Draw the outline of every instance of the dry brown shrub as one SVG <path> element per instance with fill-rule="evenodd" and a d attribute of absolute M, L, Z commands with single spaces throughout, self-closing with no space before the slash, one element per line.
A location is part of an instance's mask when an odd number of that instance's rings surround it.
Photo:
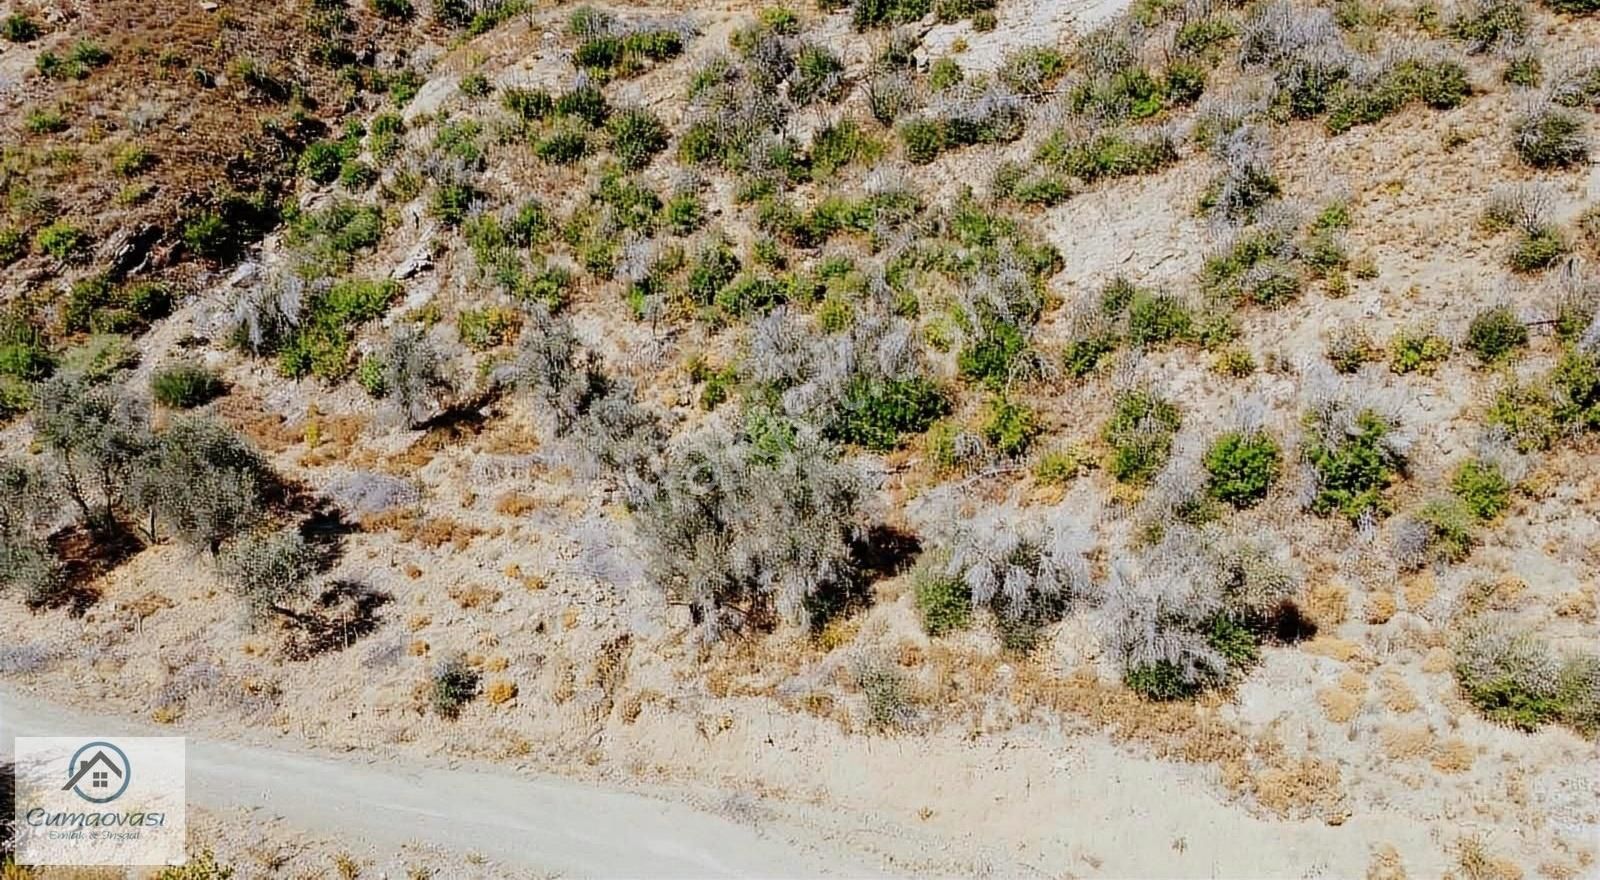
<path fill-rule="evenodd" d="M 1343 690 L 1334 688 L 1323 688 L 1318 692 L 1317 697 L 1325 716 L 1334 723 L 1347 723 L 1357 715 L 1362 705 L 1361 698 Z"/>
<path fill-rule="evenodd" d="M 1413 692 L 1406 684 L 1397 671 L 1389 670 L 1384 675 L 1381 681 L 1381 698 L 1384 704 L 1390 711 L 1403 714 L 1415 711 L 1419 705 L 1419 701 Z"/>
<path fill-rule="evenodd" d="M 502 597 L 502 592 L 480 585 L 456 585 L 449 588 L 447 594 L 462 610 L 467 610 L 490 607 L 499 601 Z"/>
<path fill-rule="evenodd" d="M 1307 757 L 1297 760 L 1288 760 L 1271 767 L 1256 775 L 1254 785 L 1255 798 L 1264 807 L 1282 816 L 1305 814 L 1316 814 L 1335 824 L 1343 820 L 1343 792 L 1339 770 L 1336 764 L 1313 757 Z"/>
<path fill-rule="evenodd" d="M 1427 757 L 1435 754 L 1436 738 L 1433 732 L 1425 726 L 1388 726 L 1380 732 L 1380 742 L 1385 753 L 1391 760 L 1407 760 Z"/>
<path fill-rule="evenodd" d="M 1357 658 L 1361 653 L 1360 647 L 1356 643 L 1333 636 L 1320 635 L 1301 645 L 1301 649 L 1307 653 L 1319 656 L 1323 656 L 1344 662 L 1348 662 Z"/>
<path fill-rule="evenodd" d="M 1469 744 L 1460 739 L 1452 738 L 1442 743 L 1436 748 L 1432 760 L 1432 767 L 1444 773 L 1461 773 L 1470 769 L 1475 761 L 1475 752 Z"/>
<path fill-rule="evenodd" d="M 534 496 L 514 491 L 499 496 L 494 503 L 494 508 L 497 513 L 502 515 L 516 517 L 537 509 L 541 506 L 541 502 Z"/>
<path fill-rule="evenodd" d="M 1406 579 L 1403 584 L 1403 594 L 1407 609 L 1413 612 L 1420 612 L 1437 593 L 1437 580 L 1430 569 Z"/>
<path fill-rule="evenodd" d="M 413 656 L 423 656 L 429 653 L 430 647 L 429 643 L 425 640 L 417 639 L 409 643 L 407 652 Z"/>
<path fill-rule="evenodd" d="M 430 549 L 436 549 L 446 543 L 450 543 L 453 549 L 459 552 L 468 549 L 474 537 L 482 534 L 482 530 L 444 517 L 428 518 L 409 535 L 402 528 L 402 540 L 409 542 L 413 540 Z"/>
<path fill-rule="evenodd" d="M 518 693 L 518 687 L 514 682 L 500 678 L 490 683 L 485 692 L 486 699 L 493 705 L 500 705 L 505 704 L 515 699 Z"/>
<path fill-rule="evenodd" d="M 1321 627 L 1333 627 L 1345 622 L 1348 614 L 1348 590 L 1341 585 L 1330 582 L 1321 582 L 1306 588 L 1306 613 Z"/>
<path fill-rule="evenodd" d="M 1450 671 L 1454 663 L 1453 655 L 1449 650 L 1443 647 L 1435 647 L 1430 649 L 1424 657 L 1422 667 L 1424 672 L 1436 674 Z"/>
<path fill-rule="evenodd" d="M 1378 625 L 1386 623 L 1392 618 L 1397 609 L 1395 598 L 1391 593 L 1379 591 L 1369 595 L 1365 604 L 1364 616 L 1367 624 Z"/>
<path fill-rule="evenodd" d="M 1408 880 L 1403 862 L 1397 849 L 1391 844 L 1384 843 L 1373 850 L 1366 873 L 1366 880 Z"/>

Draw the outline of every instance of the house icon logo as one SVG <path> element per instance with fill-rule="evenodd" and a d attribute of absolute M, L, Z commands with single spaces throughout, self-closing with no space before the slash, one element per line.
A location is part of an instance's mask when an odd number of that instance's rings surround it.
<path fill-rule="evenodd" d="M 71 790 L 87 802 L 99 804 L 112 802 L 126 792 L 131 776 L 131 765 L 125 753 L 114 744 L 104 741 L 94 741 L 81 746 L 68 762 L 67 771 L 68 780 L 61 790 Z"/>

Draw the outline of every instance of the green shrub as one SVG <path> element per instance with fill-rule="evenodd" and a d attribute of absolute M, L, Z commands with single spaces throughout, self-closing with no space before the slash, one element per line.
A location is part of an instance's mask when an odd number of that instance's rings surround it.
<path fill-rule="evenodd" d="M 460 226 L 466 219 L 474 203 L 478 200 L 480 193 L 469 185 L 462 183 L 442 183 L 434 190 L 430 205 L 430 214 L 446 225 L 453 227 Z"/>
<path fill-rule="evenodd" d="M 1133 692 L 1148 700 L 1160 702 L 1186 700 L 1198 695 L 1202 687 L 1200 682 L 1186 679 L 1181 668 L 1170 661 L 1163 660 L 1153 663 L 1131 667 L 1124 672 L 1124 683 Z"/>
<path fill-rule="evenodd" d="M 953 58 L 944 55 L 932 63 L 929 68 L 928 75 L 928 86 L 937 92 L 944 92 L 959 84 L 964 79 L 964 74 L 960 64 Z"/>
<path fill-rule="evenodd" d="M 571 164 L 583 158 L 588 153 L 588 137 L 580 128 L 568 126 L 555 128 L 546 136 L 535 143 L 534 148 L 535 155 L 547 162 L 560 165 Z"/>
<path fill-rule="evenodd" d="M 189 409 L 206 403 L 225 392 L 225 387 L 219 376 L 205 367 L 195 364 L 175 364 L 157 370 L 152 376 L 150 382 L 152 396 L 159 405 L 177 409 Z"/>
<path fill-rule="evenodd" d="M 920 434 L 951 409 L 948 398 L 934 381 L 921 377 L 873 381 L 858 377 L 852 380 L 847 389 L 838 415 L 825 433 L 833 439 L 884 452 L 899 447 L 907 435 Z"/>
<path fill-rule="evenodd" d="M 1164 293 L 1139 290 L 1132 297 L 1128 306 L 1128 340 L 1136 345 L 1149 346 L 1186 338 L 1192 331 L 1193 318 L 1186 304 L 1176 296 Z"/>
<path fill-rule="evenodd" d="M 93 70 L 104 66 L 110 62 L 111 54 L 96 43 L 86 40 L 79 40 L 70 47 L 65 56 L 58 55 L 53 51 L 43 51 L 36 57 L 36 67 L 46 78 L 80 80 L 86 78 Z"/>
<path fill-rule="evenodd" d="M 1397 333 L 1391 343 L 1390 370 L 1398 374 L 1408 374 L 1414 372 L 1430 375 L 1449 357 L 1452 347 L 1449 341 L 1427 330 L 1405 329 Z"/>
<path fill-rule="evenodd" d="M 1494 520 L 1509 507 L 1512 486 L 1494 461 L 1473 459 L 1465 462 L 1456 470 L 1451 483 L 1452 492 L 1480 522 Z"/>
<path fill-rule="evenodd" d="M 1472 530 L 1477 521 L 1472 511 L 1460 500 L 1454 497 L 1430 500 L 1411 515 L 1411 519 L 1422 529 L 1425 536 L 1424 552 L 1431 558 L 1442 562 L 1457 563 L 1466 559 L 1477 542 Z"/>
<path fill-rule="evenodd" d="M 493 86 L 485 74 L 475 71 L 463 77 L 458 86 L 461 93 L 471 98 L 482 98 L 488 96 L 493 90 Z"/>
<path fill-rule="evenodd" d="M 264 193 L 249 194 L 223 193 L 213 207 L 200 210 L 183 221 L 180 235 L 184 243 L 196 256 L 214 263 L 228 263 L 238 258 L 246 246 L 277 225 L 281 218 L 280 208 Z"/>
<path fill-rule="evenodd" d="M 1528 343 L 1528 329 L 1509 306 L 1496 306 L 1481 311 L 1474 317 L 1469 325 L 1465 346 L 1487 364 L 1502 362 Z"/>
<path fill-rule="evenodd" d="M 461 341 L 474 351 L 485 351 L 507 343 L 513 340 L 521 326 L 521 320 L 518 312 L 509 308 L 490 306 L 485 308 L 464 310 L 458 317 L 458 331 Z"/>
<path fill-rule="evenodd" d="M 1544 80 L 1544 70 L 1542 62 L 1538 55 L 1530 50 L 1514 54 L 1508 61 L 1502 73 L 1502 81 L 1509 85 L 1527 89 L 1537 88 Z"/>
<path fill-rule="evenodd" d="M 985 322 L 981 328 L 982 333 L 959 353 L 957 359 L 958 370 L 963 377 L 981 381 L 990 388 L 1000 388 L 1009 380 L 1013 366 L 1027 347 L 1027 342 L 1021 330 L 1014 325 L 1003 321 L 990 320 Z"/>
<path fill-rule="evenodd" d="M 1213 371 L 1220 375 L 1235 378 L 1245 378 L 1255 373 L 1257 366 L 1254 356 L 1246 349 L 1238 347 L 1231 347 L 1219 353 L 1212 364 Z"/>
<path fill-rule="evenodd" d="M 1138 486 L 1147 485 L 1165 465 L 1170 455 L 1173 436 L 1181 425 L 1181 414 L 1174 404 L 1145 389 L 1136 389 L 1122 393 L 1116 400 L 1112 415 L 1102 431 L 1105 442 L 1113 448 L 1108 470 L 1118 482 Z"/>
<path fill-rule="evenodd" d="M 121 177 L 134 177 L 153 167 L 155 163 L 155 156 L 140 145 L 131 143 L 124 145 L 117 150 L 112 159 L 112 170 Z"/>
<path fill-rule="evenodd" d="M 924 630 L 929 636 L 936 637 L 964 629 L 970 625 L 973 609 L 970 589 L 960 577 L 946 572 L 943 558 L 935 556 L 921 561 L 912 577 L 915 605 Z"/>
<path fill-rule="evenodd" d="M 578 86 L 558 97 L 555 101 L 553 109 L 557 115 L 580 120 L 592 128 L 597 128 L 603 125 L 611 113 L 611 109 L 602 91 L 592 83 Z"/>
<path fill-rule="evenodd" d="M 1222 435 L 1213 442 L 1204 457 L 1204 466 L 1209 476 L 1208 489 L 1212 497 L 1238 508 L 1252 507 L 1264 497 L 1280 474 L 1282 454 L 1278 443 L 1267 433 L 1260 431 L 1248 432 L 1232 431 Z"/>
<path fill-rule="evenodd" d="M 847 119 L 839 122 L 827 124 L 817 131 L 813 137 L 808 156 L 811 174 L 814 179 L 826 179 L 848 166 L 872 161 L 882 154 L 882 145 L 856 122 Z"/>
<path fill-rule="evenodd" d="M 117 287 L 102 275 L 82 278 L 71 286 L 62 311 L 62 328 L 69 333 L 89 331 L 111 333 L 138 333 L 147 328 L 150 322 L 168 316 L 172 307 L 171 290 L 161 282 L 145 282 Z"/>
<path fill-rule="evenodd" d="M 984 419 L 980 427 L 981 434 L 993 449 L 1004 457 L 1013 458 L 1025 453 L 1041 429 L 1032 410 L 1003 396 L 991 397 L 985 407 Z"/>
<path fill-rule="evenodd" d="M 1369 83 L 1360 87 L 1349 85 L 1337 95 L 1325 126 L 1330 134 L 1341 134 L 1357 126 L 1375 123 L 1417 100 L 1433 109 L 1444 110 L 1458 106 L 1471 94 L 1466 69 L 1454 61 L 1433 62 L 1412 59 L 1399 62 Z"/>
<path fill-rule="evenodd" d="M 138 364 L 140 356 L 138 351 L 126 336 L 110 333 L 99 333 L 91 336 L 80 344 L 66 350 L 60 357 L 59 366 L 63 371 L 78 375 L 93 383 L 105 382 L 122 370 L 130 369 Z"/>
<path fill-rule="evenodd" d="M 1225 252 L 1208 257 L 1203 264 L 1200 279 L 1201 287 L 1210 295 L 1235 302 L 1248 302 L 1270 307 L 1282 305 L 1298 297 L 1302 283 L 1298 273 L 1286 262 L 1285 255 L 1293 251 L 1289 242 L 1282 233 L 1274 230 L 1255 230 L 1241 235 Z"/>
<path fill-rule="evenodd" d="M 381 210 L 377 207 L 360 205 L 349 199 L 335 199 L 319 210 L 292 213 L 285 228 L 285 240 L 303 259 L 302 273 L 315 277 L 347 271 L 353 264 L 355 255 L 376 246 L 382 238 L 384 226 Z"/>
<path fill-rule="evenodd" d="M 1537 272 L 1549 268 L 1570 252 L 1570 247 L 1558 228 L 1551 225 L 1543 225 L 1536 228 L 1525 230 L 1509 255 L 1508 262 L 1514 271 L 1525 273 Z"/>
<path fill-rule="evenodd" d="M 1482 54 L 1499 45 L 1511 46 L 1520 44 L 1527 36 L 1530 26 L 1528 10 L 1519 0 L 1480 0 L 1458 15 L 1449 25 L 1450 36 L 1469 44 L 1469 52 Z"/>
<path fill-rule="evenodd" d="M 63 263 L 79 262 L 87 257 L 89 248 L 92 242 L 88 233 L 67 219 L 61 218 L 38 230 L 34 239 L 35 246 L 41 251 L 52 258 Z"/>
<path fill-rule="evenodd" d="M 1213 48 L 1237 35 L 1238 31 L 1234 25 L 1225 18 L 1213 16 L 1189 20 L 1179 28 L 1174 39 L 1174 44 L 1179 51 L 1191 55 L 1203 55 Z"/>
<path fill-rule="evenodd" d="M 12 43 L 26 43 L 32 41 L 40 36 L 41 30 L 35 22 L 22 12 L 14 12 L 0 19 L 0 38 Z"/>
<path fill-rule="evenodd" d="M 69 126 L 68 121 L 57 107 L 35 107 L 29 109 L 25 115 L 24 120 L 25 127 L 31 134 L 45 134 L 58 133 L 66 130 Z"/>
<path fill-rule="evenodd" d="M 27 236 L 20 230 L 8 227 L 0 227 L 0 267 L 5 267 L 16 261 L 26 254 L 28 249 Z"/>
<path fill-rule="evenodd" d="M 691 192 L 684 192 L 673 196 L 667 202 L 663 211 L 663 222 L 668 231 L 677 236 L 686 236 L 696 231 L 703 226 L 706 220 L 706 213 L 697 195 Z"/>
<path fill-rule="evenodd" d="M 1099 132 L 1087 137 L 1070 135 L 1063 131 L 1055 132 L 1034 153 L 1034 162 L 1053 168 L 1089 183 L 1100 180 L 1147 174 L 1161 170 L 1177 160 L 1178 154 L 1175 141 L 1166 133 L 1132 134 L 1113 130 Z"/>
<path fill-rule="evenodd" d="M 408 0 L 368 0 L 370 9 L 377 14 L 383 17 L 399 21 L 408 21 L 414 17 L 415 11 L 413 4 Z"/>
<path fill-rule="evenodd" d="M 1063 354 L 1063 366 L 1070 376 L 1081 379 L 1091 374 L 1108 357 L 1116 351 L 1119 340 L 1115 334 L 1108 331 L 1088 331 L 1076 336 L 1066 344 Z"/>
<path fill-rule="evenodd" d="M 1490 720 L 1529 732 L 1558 719 L 1563 711 L 1555 690 L 1560 667 L 1548 645 L 1531 632 L 1511 632 L 1488 624 L 1480 623 L 1465 631 L 1456 645 L 1455 676 L 1464 696 Z"/>
<path fill-rule="evenodd" d="M 1514 125 L 1514 146 L 1519 157 L 1531 167 L 1542 169 L 1560 169 L 1578 166 L 1586 162 L 1589 154 L 1589 145 L 1584 133 L 1585 127 L 1583 121 L 1572 113 L 1553 107 L 1542 107 L 1520 117 Z"/>
<path fill-rule="evenodd" d="M 478 696 L 480 685 L 480 675 L 459 656 L 452 656 L 440 662 L 431 672 L 428 693 L 429 706 L 435 714 L 442 718 L 453 720 L 457 718 L 464 707 Z"/>
<path fill-rule="evenodd" d="M 946 147 L 943 128 L 938 121 L 930 119 L 913 119 L 900 124 L 898 130 L 904 146 L 907 160 L 915 164 L 927 164 L 933 161 Z"/>
<path fill-rule="evenodd" d="M 894 25 L 906 24 L 921 19 L 932 10 L 933 0 L 851 0 L 853 26 L 858 30 Z"/>
<path fill-rule="evenodd" d="M 1048 486 L 1061 486 L 1065 485 L 1088 470 L 1092 465 L 1077 448 L 1056 449 L 1043 454 L 1039 459 L 1034 469 L 1034 477 L 1040 484 Z"/>
<path fill-rule="evenodd" d="M 309 374 L 330 382 L 340 381 L 349 375 L 351 335 L 353 329 L 382 315 L 402 291 L 401 285 L 394 280 L 376 281 L 361 279 L 347 279 L 312 297 L 303 308 L 300 324 L 279 350 L 279 370 L 285 376 L 299 378 Z"/>
<path fill-rule="evenodd" d="M 1321 516 L 1337 512 L 1354 522 L 1366 513 L 1381 514 L 1388 512 L 1387 488 L 1399 479 L 1405 464 L 1404 458 L 1386 442 L 1393 426 L 1371 409 L 1357 412 L 1350 430 L 1339 430 L 1337 425 L 1324 423 L 1315 418 L 1309 420 L 1313 436 L 1303 454 L 1314 471 L 1317 485 L 1311 508 Z"/>
<path fill-rule="evenodd" d="M 612 149 L 625 168 L 634 169 L 642 168 L 667 145 L 667 132 L 665 127 L 655 115 L 645 109 L 625 109 L 612 114 L 607 121 L 606 126 L 612 140 Z"/>

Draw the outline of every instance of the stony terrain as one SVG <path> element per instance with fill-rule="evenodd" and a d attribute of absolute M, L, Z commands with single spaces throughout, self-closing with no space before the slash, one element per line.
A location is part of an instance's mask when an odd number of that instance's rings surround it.
<path fill-rule="evenodd" d="M 585 6 L 486 1 L 235 3 L 202 4 L 0 3 L 0 100 L 7 106 L 0 225 L 0 681 L 193 735 L 442 764 L 466 760 L 659 793 L 893 873 L 1079 876 L 1581 877 L 1600 871 L 1600 662 L 1595 653 L 1600 522 L 1600 17 L 1582 1 L 1234 3 L 859 0 L 837 6 Z M 229 835 L 239 816 L 204 815 L 197 840 L 244 876 L 346 876 L 336 853 L 458 876 L 501 873 L 453 851 L 397 856 L 297 827 L 249 852 Z"/>

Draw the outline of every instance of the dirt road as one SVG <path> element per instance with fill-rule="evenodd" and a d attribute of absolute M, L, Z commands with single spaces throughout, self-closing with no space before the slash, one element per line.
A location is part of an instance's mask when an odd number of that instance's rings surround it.
<path fill-rule="evenodd" d="M 563 780 L 472 769 L 362 763 L 296 751 L 190 738 L 187 751 L 188 799 L 192 806 L 210 809 L 255 808 L 325 838 L 358 838 L 383 849 L 420 841 L 460 853 L 477 853 L 511 866 L 574 876 L 660 877 L 870 875 L 875 871 L 838 855 L 805 849 L 784 839 L 781 829 L 753 827 L 670 801 Z M 10 756 L 14 736 L 99 734 L 172 736 L 183 732 L 169 728 L 150 729 L 44 703 L 0 688 L 0 756 Z"/>

